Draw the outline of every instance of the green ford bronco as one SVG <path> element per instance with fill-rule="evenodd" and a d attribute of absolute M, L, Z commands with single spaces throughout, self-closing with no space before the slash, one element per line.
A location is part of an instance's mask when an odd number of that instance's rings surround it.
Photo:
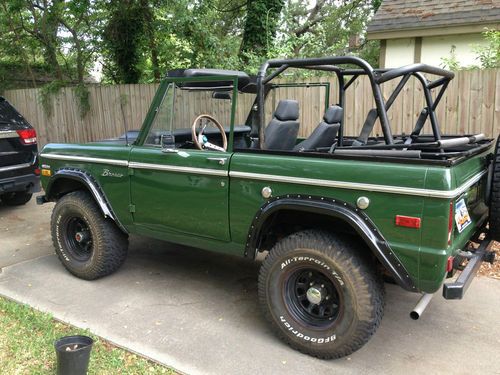
<path fill-rule="evenodd" d="M 414 64 L 395 69 L 375 69 L 355 56 L 266 61 L 255 78 L 237 70 L 191 69 L 172 71 L 163 79 L 139 133 L 126 132 L 124 137 L 87 144 L 47 144 L 41 152 L 42 183 L 45 193 L 37 202 L 57 201 L 50 221 L 54 247 L 63 265 L 76 276 L 89 281 L 115 272 L 126 259 L 128 234 L 137 234 L 209 250 L 256 259 L 260 252 L 265 254 L 258 279 L 259 301 L 276 334 L 295 349 L 320 358 L 338 358 L 350 354 L 367 342 L 381 322 L 384 306 L 384 280 L 389 278 L 406 290 L 423 295 L 410 315 L 416 320 L 439 288 L 446 299 L 461 299 L 483 260 L 493 262 L 492 240 L 500 238 L 500 158 L 494 140 L 482 135 L 442 135 L 435 111 L 454 73 L 424 64 Z M 420 86 L 425 100 L 411 134 L 392 134 L 388 111 L 410 78 Z M 374 103 L 358 135 L 344 126 L 347 111 L 356 112 L 346 101 L 346 92 L 360 76 L 372 88 Z M 320 71 L 318 78 L 332 75 L 334 82 L 284 83 L 276 77 L 297 69 Z M 304 90 L 315 90 L 319 115 L 307 123 L 301 117 L 300 101 L 305 95 L 293 98 L 293 89 Z M 381 84 L 391 81 L 397 84 L 387 99 L 382 95 Z"/>

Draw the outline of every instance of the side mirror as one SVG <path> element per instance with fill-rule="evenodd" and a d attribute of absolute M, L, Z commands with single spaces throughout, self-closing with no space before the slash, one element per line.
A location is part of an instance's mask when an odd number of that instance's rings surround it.
<path fill-rule="evenodd" d="M 212 98 L 214 99 L 231 100 L 231 96 L 230 96 L 229 92 L 221 91 L 214 91 L 212 94 Z"/>

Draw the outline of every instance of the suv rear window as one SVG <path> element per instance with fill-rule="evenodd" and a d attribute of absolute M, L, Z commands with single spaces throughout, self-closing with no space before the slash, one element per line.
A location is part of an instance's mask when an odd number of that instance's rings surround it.
<path fill-rule="evenodd" d="M 13 125 L 8 128 L 14 130 L 16 129 L 31 128 L 30 124 L 10 105 L 8 101 L 1 97 L 0 98 L 0 128 L 5 127 L 5 125 Z"/>

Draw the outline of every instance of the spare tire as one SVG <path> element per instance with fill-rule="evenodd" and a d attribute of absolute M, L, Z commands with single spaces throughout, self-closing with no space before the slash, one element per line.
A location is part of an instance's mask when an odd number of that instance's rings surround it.
<path fill-rule="evenodd" d="M 489 229 L 492 239 L 496 240 L 500 240 L 500 148 L 500 135 L 497 139 L 489 174 L 489 180 L 491 180 L 491 185 L 486 188 L 490 190 L 486 197 L 489 202 Z"/>

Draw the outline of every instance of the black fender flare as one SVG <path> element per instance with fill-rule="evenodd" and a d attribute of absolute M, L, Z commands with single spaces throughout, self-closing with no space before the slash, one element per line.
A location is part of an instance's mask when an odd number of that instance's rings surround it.
<path fill-rule="evenodd" d="M 248 239 L 245 250 L 245 256 L 255 258 L 258 252 L 263 229 L 267 220 L 275 213 L 282 210 L 290 210 L 315 213 L 334 217 L 344 221 L 350 225 L 366 243 L 372 252 L 389 272 L 400 286 L 409 291 L 416 292 L 417 288 L 406 269 L 391 248 L 388 243 L 372 221 L 362 210 L 352 206 L 345 202 L 340 200 L 323 197 L 304 195 L 293 195 L 289 195 L 274 197 L 266 202 L 255 215 L 248 235 Z"/>
<path fill-rule="evenodd" d="M 129 233 L 126 229 L 119 221 L 113 211 L 102 189 L 97 181 L 89 174 L 85 171 L 73 168 L 64 168 L 57 170 L 48 182 L 45 191 L 46 193 L 45 200 L 50 201 L 55 199 L 55 195 L 52 189 L 56 181 L 67 179 L 79 182 L 83 184 L 91 194 L 99 207 L 104 217 L 113 220 L 124 233 Z"/>

